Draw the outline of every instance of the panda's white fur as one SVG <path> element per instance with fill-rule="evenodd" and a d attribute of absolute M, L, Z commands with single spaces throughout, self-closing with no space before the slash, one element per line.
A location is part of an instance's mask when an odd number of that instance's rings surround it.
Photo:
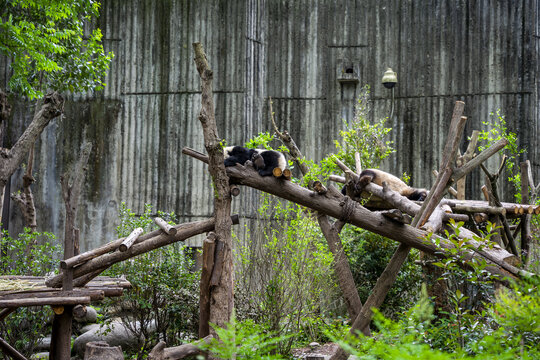
<path fill-rule="evenodd" d="M 282 170 L 286 169 L 287 165 L 287 162 L 285 156 L 280 152 L 273 150 L 259 149 L 255 149 L 265 160 L 266 163 L 266 158 L 269 158 L 268 154 L 272 154 L 272 169 L 278 167 Z"/>

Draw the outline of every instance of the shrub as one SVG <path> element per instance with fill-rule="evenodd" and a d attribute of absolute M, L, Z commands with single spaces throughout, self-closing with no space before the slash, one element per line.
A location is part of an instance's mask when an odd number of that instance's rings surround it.
<path fill-rule="evenodd" d="M 125 275 L 132 285 L 132 289 L 124 293 L 124 297 L 108 300 L 106 307 L 109 319 L 113 316 L 119 316 L 128 329 L 133 332 L 134 336 L 145 339 L 138 350 L 138 358 L 142 358 L 149 349 L 156 344 L 158 339 L 166 341 L 169 346 L 177 345 L 194 337 L 198 328 L 198 285 L 199 273 L 192 271 L 193 261 L 186 256 L 183 245 L 174 244 L 166 247 L 143 254 L 129 260 L 114 265 L 106 274 L 113 276 Z M 145 212 L 138 217 L 122 203 L 120 211 L 121 222 L 117 229 L 119 237 L 128 235 L 134 228 L 141 227 L 147 231 L 155 230 L 152 219 L 152 209 L 150 205 L 145 205 Z M 157 215 L 167 220 L 174 220 L 174 213 L 168 214 L 159 211 Z M 154 326 L 156 331 L 150 331 Z"/>
<path fill-rule="evenodd" d="M 289 352 L 294 342 L 308 338 L 301 331 L 316 328 L 328 312 L 336 307 L 331 302 L 336 296 L 336 286 L 332 276 L 332 256 L 327 247 L 316 221 L 298 205 L 279 201 L 263 193 L 259 211 L 260 223 L 259 234 L 249 236 L 245 243 L 236 245 L 236 256 L 239 260 L 235 295 L 238 316 L 242 319 L 251 319 L 274 332 L 279 336 L 293 334 L 279 345 L 279 352 L 284 353 Z M 251 239 L 262 239 L 260 243 L 253 243 Z M 311 334 L 323 334 L 319 330 Z"/>
<path fill-rule="evenodd" d="M 55 236 L 50 233 L 32 232 L 25 227 L 24 233 L 19 234 L 17 238 L 10 237 L 6 231 L 0 238 L 0 246 L 2 253 L 0 260 L 3 275 L 19 275 L 44 276 L 56 269 L 61 253 L 60 245 L 54 245 Z M 0 337 L 4 339 L 24 355 L 28 357 L 33 354 L 39 340 L 51 332 L 51 319 L 53 314 L 50 307 L 22 307 L 8 317 L 0 323 Z"/>

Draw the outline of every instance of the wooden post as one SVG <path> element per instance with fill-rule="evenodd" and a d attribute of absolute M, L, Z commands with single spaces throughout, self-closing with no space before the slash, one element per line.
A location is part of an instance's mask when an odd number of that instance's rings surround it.
<path fill-rule="evenodd" d="M 62 190 L 65 203 L 66 213 L 64 240 L 64 260 L 71 258 L 78 252 L 79 247 L 77 233 L 75 225 L 79 198 L 86 171 L 85 168 L 89 158 L 92 146 L 90 142 L 86 141 L 82 143 L 80 157 L 72 171 L 71 177 L 66 174 L 61 177 Z M 50 356 L 51 360 L 61 360 L 70 358 L 71 348 L 71 342 L 72 324 L 73 316 L 72 311 L 75 304 L 66 304 L 63 313 L 54 316 L 51 339 Z M 63 270 L 63 290 L 68 291 L 73 290 L 73 268 L 68 268 Z"/>
<path fill-rule="evenodd" d="M 215 248 L 216 235 L 214 232 L 210 232 L 203 243 L 203 261 L 201 273 L 200 287 L 199 324 L 199 338 L 203 338 L 210 334 L 209 320 L 210 316 L 210 280 L 214 266 Z"/>
<path fill-rule="evenodd" d="M 527 265 L 530 253 L 530 245 L 532 241 L 532 236 L 530 232 L 530 228 L 531 216 L 529 212 L 525 215 L 521 216 L 521 258 L 523 263 Z M 529 159 L 526 161 L 520 163 L 521 179 L 521 204 L 529 204 L 529 188 L 534 186 L 531 167 Z"/>

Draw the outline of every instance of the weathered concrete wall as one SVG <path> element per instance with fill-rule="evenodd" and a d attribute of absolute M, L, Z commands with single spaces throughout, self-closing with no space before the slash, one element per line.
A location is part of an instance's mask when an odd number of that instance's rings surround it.
<path fill-rule="evenodd" d="M 200 108 L 199 80 L 193 61 L 191 43 L 197 41 L 204 43 L 215 77 L 215 102 L 220 134 L 230 144 L 240 144 L 262 131 L 271 131 L 268 109 L 268 97 L 273 97 L 277 123 L 292 134 L 305 154 L 317 160 L 331 150 L 345 118 L 349 118 L 360 85 L 371 84 L 374 118 L 389 116 L 391 92 L 379 83 L 387 66 L 397 71 L 399 82 L 395 89 L 395 113 L 388 125 L 393 127 L 392 138 L 398 151 L 386 165 L 391 172 L 411 174 L 414 185 L 429 186 L 431 169 L 437 166 L 454 102 L 464 99 L 469 122 L 465 133 L 480 128 L 490 112 L 501 108 L 511 129 L 519 134 L 519 143 L 535 166 L 536 179 L 540 178 L 538 93 L 539 55 L 538 0 L 506 1 L 448 1 L 362 0 L 312 1 L 246 0 L 242 1 L 136 0 L 123 1 L 105 0 L 99 24 L 104 34 L 104 46 L 116 54 L 103 93 L 73 97 L 66 106 L 66 116 L 49 125 L 38 144 L 36 197 L 40 228 L 62 234 L 64 206 L 60 194 L 59 177 L 74 159 L 86 125 L 94 146 L 80 212 L 83 251 L 113 238 L 121 201 L 141 213 L 146 202 L 164 211 L 174 211 L 185 221 L 208 217 L 212 210 L 212 198 L 206 166 L 179 153 L 183 145 L 204 151 L 197 115 Z M 247 188 L 234 202 L 234 209 L 250 219 L 257 208 L 257 193 Z M 15 138 L 22 130 L 32 112 L 19 103 L 10 126 L 10 137 Z M 352 69 L 359 85 L 339 83 L 338 78 L 346 69 Z M 481 174 L 477 171 L 470 179 L 473 196 L 477 197 Z M 15 232 L 19 227 L 18 212 L 12 208 L 10 227 Z M 5 85 L 7 66 L 3 66 L 0 78 Z M 12 190 L 17 188 L 19 174 L 13 178 Z"/>

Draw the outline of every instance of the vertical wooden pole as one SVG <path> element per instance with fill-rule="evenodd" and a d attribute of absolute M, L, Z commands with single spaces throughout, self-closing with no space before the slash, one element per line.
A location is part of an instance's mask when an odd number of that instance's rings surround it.
<path fill-rule="evenodd" d="M 61 177 L 61 182 L 66 211 L 66 216 L 64 238 L 64 261 L 79 253 L 79 232 L 75 225 L 77 210 L 81 189 L 85 174 L 84 168 L 88 162 L 92 146 L 90 142 L 85 141 L 81 147 L 81 154 L 70 176 L 65 175 Z M 74 305 L 64 306 L 63 313 L 54 315 L 52 330 L 50 352 L 50 360 L 62 360 L 70 358 L 71 350 L 71 341 L 73 314 L 72 315 Z M 73 268 L 69 267 L 63 270 L 62 286 L 63 290 L 68 291 L 73 290 Z M 71 185 L 69 179 L 73 179 Z"/>
<path fill-rule="evenodd" d="M 527 214 L 521 215 L 521 257 L 523 264 L 527 264 L 529 258 L 530 246 L 531 241 L 532 243 L 532 238 L 530 230 L 531 215 Z M 520 163 L 521 179 L 521 204 L 529 204 L 530 201 L 529 196 L 529 190 L 530 186 L 534 186 L 531 168 L 529 160 Z"/>

